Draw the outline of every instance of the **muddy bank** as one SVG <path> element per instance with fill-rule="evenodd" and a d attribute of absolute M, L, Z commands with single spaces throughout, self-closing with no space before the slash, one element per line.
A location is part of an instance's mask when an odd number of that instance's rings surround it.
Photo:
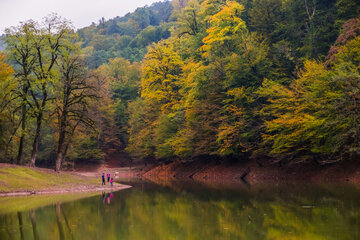
<path fill-rule="evenodd" d="M 288 165 L 282 166 L 271 164 L 260 164 L 254 161 L 250 161 L 241 163 L 222 163 L 198 161 L 192 162 L 174 162 L 167 164 L 158 165 L 147 171 L 142 172 L 142 177 L 148 179 L 168 180 L 185 179 L 189 179 L 201 182 L 229 182 L 242 181 L 242 177 L 246 182 L 253 183 L 279 182 L 286 181 L 327 182 L 339 182 L 360 183 L 360 163 L 355 161 L 346 162 L 342 162 L 330 165 L 321 165 L 313 163 Z"/>

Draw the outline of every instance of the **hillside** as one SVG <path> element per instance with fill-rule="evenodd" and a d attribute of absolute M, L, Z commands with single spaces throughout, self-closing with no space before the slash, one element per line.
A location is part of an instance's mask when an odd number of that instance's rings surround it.
<path fill-rule="evenodd" d="M 131 61 L 141 61 L 147 51 L 147 47 L 154 42 L 157 42 L 170 36 L 169 30 L 174 23 L 174 19 L 170 18 L 173 8 L 170 1 L 152 3 L 152 5 L 138 8 L 133 13 L 128 13 L 122 17 L 117 17 L 107 20 L 102 17 L 97 24 L 93 23 L 89 26 L 78 30 L 78 33 L 83 42 L 82 46 L 88 55 L 88 66 L 91 68 L 96 68 L 103 64 L 108 62 L 108 59 L 119 57 L 127 59 Z"/>
<path fill-rule="evenodd" d="M 313 1 L 293 0 L 252 0 L 224 1 L 202 0 L 173 0 L 146 6 L 124 16 L 100 21 L 78 31 L 82 43 L 76 43 L 73 29 L 65 24 L 62 31 L 39 38 L 37 33 L 44 32 L 45 25 L 33 25 L 28 35 L 28 25 L 24 24 L 5 37 L 9 50 L 7 56 L 0 56 L 4 88 L 1 101 L 6 106 L 0 114 L 1 144 L 0 161 L 16 163 L 49 166 L 62 162 L 69 167 L 75 164 L 107 161 L 111 154 L 125 151 L 130 155 L 129 162 L 139 160 L 166 162 L 175 160 L 190 161 L 201 159 L 222 161 L 226 160 L 263 159 L 281 166 L 290 163 L 313 162 L 321 165 L 346 160 L 357 159 L 360 154 L 360 95 L 360 59 L 360 3 L 350 0 Z M 44 74 L 43 61 L 52 68 Z M 44 48 L 37 48 L 39 40 Z M 52 44 L 51 38 L 59 44 Z M 28 78 L 25 85 L 23 76 Z"/>
<path fill-rule="evenodd" d="M 5 45 L 3 41 L 3 39 L 4 35 L 1 35 L 0 38 L 0 51 L 4 51 L 6 46 Z"/>

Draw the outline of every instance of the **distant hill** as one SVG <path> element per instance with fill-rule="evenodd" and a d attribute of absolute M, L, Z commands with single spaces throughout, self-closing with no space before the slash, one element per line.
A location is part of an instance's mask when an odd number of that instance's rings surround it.
<path fill-rule="evenodd" d="M 138 8 L 132 13 L 128 13 L 122 17 L 117 17 L 107 20 L 102 17 L 97 24 L 93 23 L 89 26 L 78 30 L 78 33 L 83 42 L 83 47 L 88 57 L 87 62 L 89 68 L 96 68 L 105 63 L 111 58 L 120 57 L 133 61 L 140 61 L 144 56 L 147 51 L 147 46 L 154 42 L 157 42 L 170 36 L 169 28 L 174 24 L 175 19 L 169 20 L 172 12 L 173 7 L 170 1 L 154 3 L 150 6 Z"/>
<path fill-rule="evenodd" d="M 0 51 L 4 51 L 6 47 L 5 43 L 3 41 L 4 35 L 1 35 L 0 38 Z"/>

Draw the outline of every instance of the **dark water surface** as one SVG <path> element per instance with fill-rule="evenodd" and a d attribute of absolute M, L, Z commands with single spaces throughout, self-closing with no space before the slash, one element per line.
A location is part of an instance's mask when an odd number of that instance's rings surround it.
<path fill-rule="evenodd" d="M 151 239 L 155 240 L 186 239 L 193 240 L 228 239 L 262 240 L 267 239 L 295 240 L 302 239 L 316 240 L 321 239 L 345 240 L 350 239 L 360 239 L 360 187 L 351 185 L 309 186 L 300 183 L 296 184 L 276 186 L 251 186 L 240 183 L 229 185 L 204 185 L 192 183 L 167 183 L 162 186 L 143 182 L 131 183 L 134 187 L 130 189 L 86 198 L 69 202 L 61 202 L 31 210 L 22 211 L 10 210 L 6 213 L 0 213 L 0 240 L 15 239 L 101 239 L 108 240 L 117 239 L 142 240 Z"/>

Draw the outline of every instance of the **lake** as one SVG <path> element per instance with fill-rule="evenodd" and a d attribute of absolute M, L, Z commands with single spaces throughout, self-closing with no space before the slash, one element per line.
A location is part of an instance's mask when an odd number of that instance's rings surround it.
<path fill-rule="evenodd" d="M 70 199 L 52 196 L 52 202 L 40 201 L 47 196 L 41 196 L 35 201 L 47 206 L 39 207 L 35 205 L 27 207 L 28 199 L 9 198 L 1 202 L 0 213 L 0 240 L 15 239 L 103 239 L 109 240 L 116 239 L 142 240 L 147 239 L 155 240 L 182 239 L 204 240 L 213 239 L 244 239 L 248 240 L 281 239 L 307 239 L 311 240 L 324 239 L 344 240 L 349 239 L 360 239 L 360 186 L 348 185 L 307 185 L 303 183 L 274 185 L 249 185 L 241 182 L 232 184 L 202 184 L 191 182 L 163 182 L 159 184 L 140 182 L 130 182 L 133 188 L 116 192 L 107 192 L 99 195 L 85 196 L 79 199 Z"/>

